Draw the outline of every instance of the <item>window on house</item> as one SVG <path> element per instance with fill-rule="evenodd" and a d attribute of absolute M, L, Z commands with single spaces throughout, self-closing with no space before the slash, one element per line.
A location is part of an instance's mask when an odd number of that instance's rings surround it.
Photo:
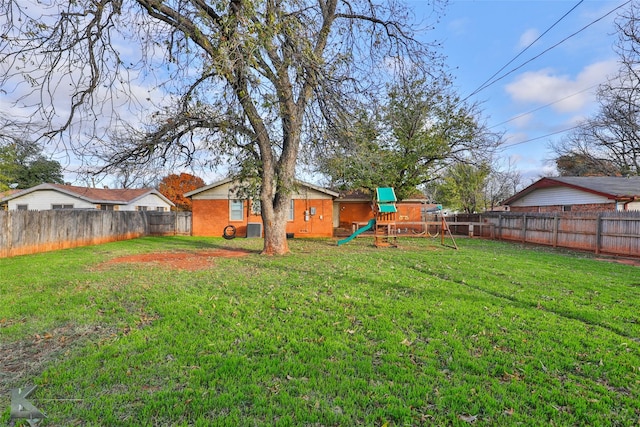
<path fill-rule="evenodd" d="M 164 207 L 160 207 L 160 206 L 156 208 L 156 210 L 162 212 L 166 211 L 166 208 Z"/>
<path fill-rule="evenodd" d="M 294 219 L 294 199 L 291 199 L 290 202 L 288 218 L 289 221 L 293 221 Z"/>
<path fill-rule="evenodd" d="M 146 206 L 136 206 L 136 210 L 141 211 L 147 211 L 148 209 L 148 207 Z"/>
<path fill-rule="evenodd" d="M 242 200 L 230 200 L 230 220 L 233 221 L 241 221 L 244 219 L 243 212 L 243 208 L 244 204 Z"/>
<path fill-rule="evenodd" d="M 570 212 L 572 209 L 572 205 L 563 205 L 562 210 L 564 212 Z"/>
<path fill-rule="evenodd" d="M 109 211 L 113 211 L 114 209 L 114 205 L 106 205 L 102 204 L 104 205 L 100 205 L 100 209 L 102 210 Z"/>
<path fill-rule="evenodd" d="M 52 209 L 56 210 L 63 209 L 73 209 L 74 205 L 72 204 L 53 204 L 52 207 Z"/>
<path fill-rule="evenodd" d="M 251 202 L 251 211 L 252 215 L 261 215 L 261 201 L 259 200 L 253 199 Z"/>
<path fill-rule="evenodd" d="M 19 204 L 15 206 L 17 210 L 21 210 L 25 211 L 28 210 L 28 204 Z"/>

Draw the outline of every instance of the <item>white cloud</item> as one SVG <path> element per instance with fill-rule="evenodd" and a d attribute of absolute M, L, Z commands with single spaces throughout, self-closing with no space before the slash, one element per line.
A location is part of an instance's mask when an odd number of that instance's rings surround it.
<path fill-rule="evenodd" d="M 530 138 L 528 133 L 521 132 L 510 132 L 504 135 L 504 141 L 503 145 L 506 149 L 512 146 L 518 145 L 524 142 Z"/>
<path fill-rule="evenodd" d="M 467 35 L 467 29 L 470 24 L 469 18 L 462 18 L 453 20 L 447 25 L 447 29 L 449 33 L 458 36 Z"/>
<path fill-rule="evenodd" d="M 516 127 L 521 128 L 525 127 L 530 123 L 531 123 L 534 118 L 534 114 L 532 113 L 526 113 L 518 116 L 513 119 L 512 121 Z"/>
<path fill-rule="evenodd" d="M 574 77 L 564 74 L 557 74 L 553 69 L 549 68 L 524 73 L 517 77 L 515 81 L 506 86 L 506 90 L 513 100 L 522 103 L 547 104 L 553 103 L 552 107 L 556 112 L 569 113 L 582 111 L 595 101 L 595 92 L 599 84 L 605 82 L 608 76 L 614 73 L 618 67 L 616 60 L 596 62 L 587 66 Z"/>
<path fill-rule="evenodd" d="M 518 46 L 520 49 L 528 47 L 531 43 L 535 41 L 540 35 L 539 31 L 536 29 L 527 29 L 520 37 Z"/>

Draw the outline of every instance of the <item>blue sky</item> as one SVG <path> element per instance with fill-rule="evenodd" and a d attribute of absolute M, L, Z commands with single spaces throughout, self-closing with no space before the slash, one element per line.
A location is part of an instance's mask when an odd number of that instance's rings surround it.
<path fill-rule="evenodd" d="M 589 0 L 530 0 L 450 0 L 443 17 L 433 31 L 426 32 L 426 37 L 436 39 L 442 43 L 442 51 L 447 57 L 447 64 L 452 70 L 458 92 L 463 98 L 470 95 L 513 59 L 529 44 L 548 30 L 540 39 L 501 72 L 498 77 L 518 67 L 523 66 L 468 99 L 480 103 L 487 123 L 492 130 L 505 133 L 505 142 L 500 154 L 504 163 L 510 158 L 523 177 L 523 184 L 554 172 L 549 160 L 552 156 L 548 143 L 560 138 L 580 120 L 596 112 L 595 93 L 598 84 L 604 82 L 618 67 L 613 45 L 616 39 L 614 32 L 614 20 L 624 7 L 603 18 L 608 13 L 627 1 Z M 428 3 L 414 0 L 410 2 L 418 16 L 422 13 L 426 15 L 432 10 Z M 542 55 L 540 54 L 600 18 L 600 20 Z M 573 11 L 554 26 L 552 26 L 574 7 Z"/>
<path fill-rule="evenodd" d="M 595 94 L 598 85 L 618 68 L 617 57 L 612 47 L 616 39 L 614 32 L 614 20 L 624 7 L 604 17 L 607 13 L 628 2 L 623 0 L 450 0 L 435 28 L 422 34 L 425 41 L 439 41 L 455 80 L 457 91 L 463 98 L 469 96 L 507 64 L 499 76 L 517 67 L 523 66 L 468 99 L 481 105 L 483 116 L 491 130 L 504 133 L 504 144 L 500 153 L 503 167 L 510 160 L 521 173 L 524 186 L 539 177 L 555 173 L 548 160 L 553 156 L 547 145 L 567 134 L 562 132 L 596 111 Z M 406 0 L 416 13 L 416 18 L 427 24 L 435 24 L 431 0 Z M 0 94 L 0 111 L 16 111 L 11 104 L 12 98 L 32 92 L 30 88 L 24 85 Z M 508 65 L 526 46 L 550 28 L 573 8 L 571 12 L 525 52 Z M 143 99 L 151 97 L 148 87 L 133 85 Z M 599 21 L 561 43 L 559 42 L 599 19 Z M 65 105 L 59 105 L 58 110 L 65 113 Z M 559 45 L 544 54 L 540 54 L 558 43 Z M 57 96 L 58 100 L 67 100 L 65 96 Z M 72 77 L 64 76 L 62 82 Z"/>

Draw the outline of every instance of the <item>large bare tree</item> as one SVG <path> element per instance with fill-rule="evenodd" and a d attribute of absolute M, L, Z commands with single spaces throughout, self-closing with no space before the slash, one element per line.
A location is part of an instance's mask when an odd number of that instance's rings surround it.
<path fill-rule="evenodd" d="M 214 166 L 230 162 L 244 174 L 261 178 L 260 198 L 265 229 L 264 254 L 288 253 L 285 229 L 288 209 L 301 142 L 314 140 L 313 132 L 336 123 L 351 102 L 355 102 L 363 91 L 372 91 L 399 70 L 437 68 L 437 59 L 430 45 L 417 40 L 410 11 L 395 1 L 353 0 L 78 0 L 71 2 L 64 0 L 0 0 L 5 18 L 0 34 L 0 62 L 5 73 L 0 80 L 4 92 L 16 92 L 12 85 L 28 85 L 21 104 L 32 107 L 31 126 L 42 123 L 41 131 L 49 136 L 74 133 L 75 140 L 67 140 L 65 147 L 102 159 L 104 167 L 115 167 L 132 162 L 182 159 L 183 163 L 203 162 Z M 150 112 L 144 127 L 135 122 L 127 124 L 118 111 L 138 111 L 136 107 L 150 108 L 143 98 L 127 98 L 133 91 L 132 80 L 153 77 L 157 83 L 155 91 L 165 95 L 164 102 Z M 69 102 L 62 108 L 59 102 L 61 96 Z M 39 99 L 31 105 L 27 101 L 37 95 Z"/>
<path fill-rule="evenodd" d="M 608 76 L 607 81 L 600 85 L 597 93 L 599 106 L 598 112 L 583 122 L 568 136 L 552 147 L 557 155 L 556 162 L 578 162 L 588 166 L 586 174 L 611 174 L 640 175 L 640 4 L 632 1 L 628 8 L 618 18 L 616 22 L 617 41 L 615 48 L 619 58 L 620 67 L 616 76 Z"/>

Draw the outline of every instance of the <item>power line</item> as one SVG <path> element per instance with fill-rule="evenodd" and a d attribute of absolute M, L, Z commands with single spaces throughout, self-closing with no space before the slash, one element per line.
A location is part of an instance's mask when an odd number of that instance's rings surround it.
<path fill-rule="evenodd" d="M 538 41 L 566 17 L 581 4 L 585 0 L 581 0 L 576 4 L 567 12 L 560 18 L 555 22 L 546 30 L 508 62 L 491 76 L 486 80 L 476 89 L 469 95 L 462 101 L 464 102 L 470 97 L 476 94 L 492 84 L 491 80 L 523 54 L 534 44 Z"/>
<path fill-rule="evenodd" d="M 509 75 L 523 67 L 529 63 L 537 59 L 541 56 L 585 30 L 589 27 L 600 21 L 619 9 L 625 6 L 634 0 L 627 0 L 626 2 L 616 7 L 602 16 L 596 19 L 575 32 L 566 37 L 557 43 L 546 49 L 544 51 L 504 74 L 488 83 L 485 84 L 466 97 L 463 102 L 472 96 L 503 79 Z"/>
<path fill-rule="evenodd" d="M 502 150 L 513 147 L 519 145 L 527 143 L 546 138 L 552 136 L 570 131 L 576 129 L 580 127 L 580 125 L 577 125 L 572 127 L 547 134 L 522 141 L 517 142 L 506 145 L 501 146 L 499 150 Z"/>
<path fill-rule="evenodd" d="M 603 83 L 599 83 L 586 88 L 544 105 L 541 106 L 534 109 L 517 115 L 504 121 L 491 126 L 487 129 L 492 129 L 515 120 L 522 117 L 561 102 L 575 96 L 590 90 L 601 85 Z"/>

